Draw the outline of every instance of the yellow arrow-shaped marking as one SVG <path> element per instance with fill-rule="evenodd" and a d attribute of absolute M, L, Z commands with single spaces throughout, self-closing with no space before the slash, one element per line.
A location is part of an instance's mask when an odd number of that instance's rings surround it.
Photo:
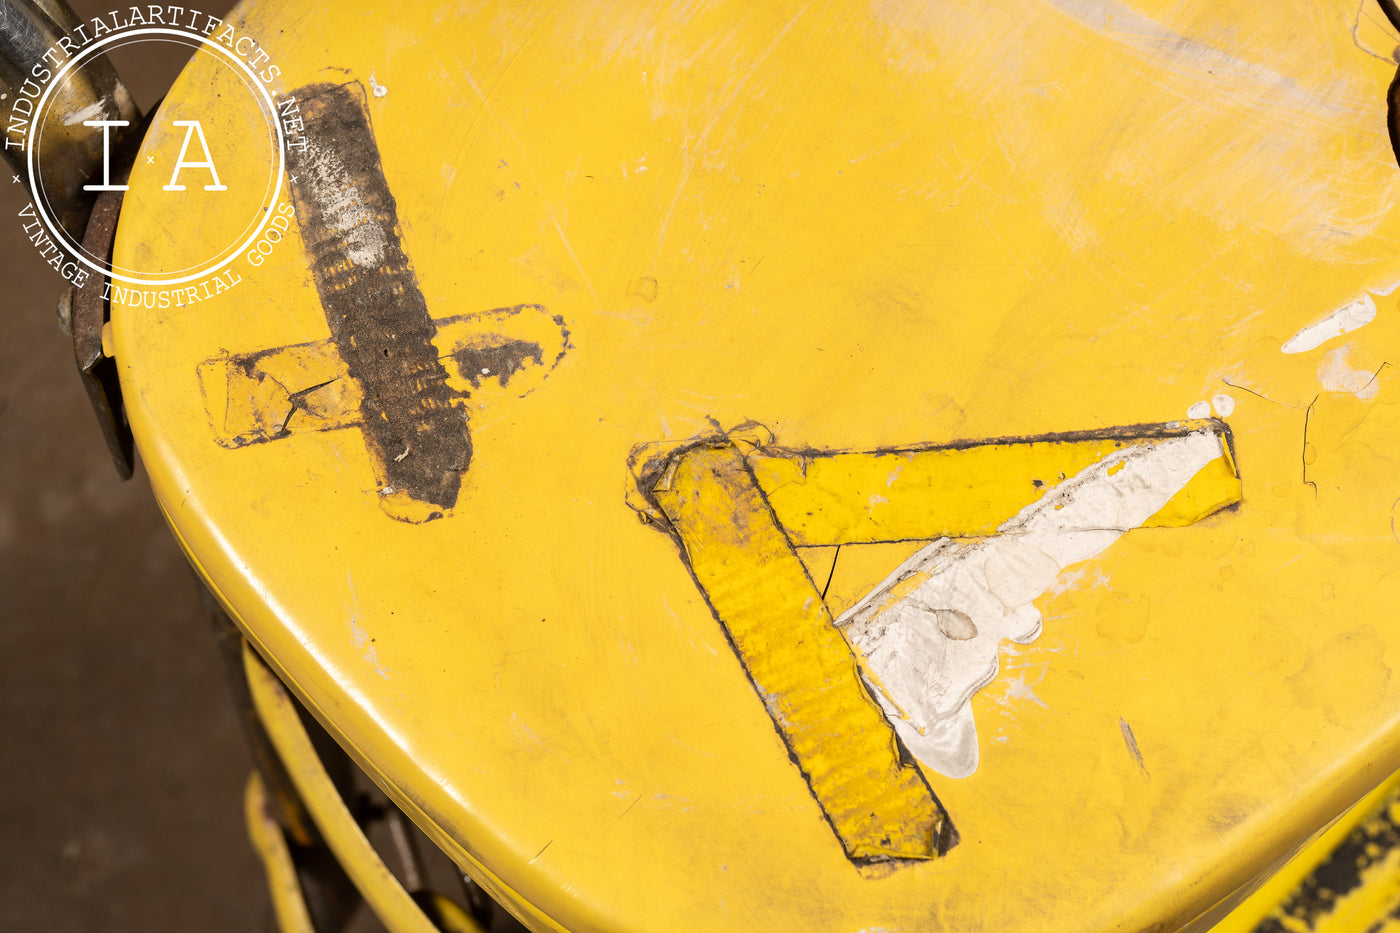
<path fill-rule="evenodd" d="M 784 450 L 750 429 L 666 449 L 643 445 L 632 456 L 643 515 L 667 523 L 763 703 L 849 857 L 857 862 L 936 858 L 957 839 L 951 821 L 902 745 L 886 710 L 874 701 L 864 681 L 876 684 L 836 625 L 795 547 L 994 535 L 1019 522 L 1039 529 L 1026 511 L 1073 508 L 1075 521 L 1118 510 L 1095 507 L 1081 487 L 1102 472 L 1109 497 L 1132 495 L 1153 470 L 1134 472 L 1148 447 L 1168 455 L 1190 437 L 1195 450 L 1218 450 L 1176 470 L 1167 492 L 1141 487 L 1151 505 L 1132 519 L 1134 527 L 1187 525 L 1242 499 L 1227 428 L 1219 421 L 1192 421 L 1074 434 L 856 453 Z M 878 605 L 893 604 L 908 586 L 893 580 Z M 1060 484 L 1075 494 L 1055 499 Z M 1123 469 L 1122 483 L 1106 481 Z"/>
<path fill-rule="evenodd" d="M 652 493 L 683 542 L 692 569 L 729 636 L 753 684 L 850 858 L 865 861 L 898 858 L 931 858 L 945 851 L 954 837 L 951 823 L 916 766 L 902 761 L 894 733 L 860 681 L 853 656 L 804 567 L 778 525 L 739 449 L 728 444 L 691 449 Z"/>

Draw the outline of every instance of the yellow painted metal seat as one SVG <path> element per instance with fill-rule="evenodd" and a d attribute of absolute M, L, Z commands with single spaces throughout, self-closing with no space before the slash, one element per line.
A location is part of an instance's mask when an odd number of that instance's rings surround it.
<path fill-rule="evenodd" d="M 137 441 L 165 515 L 204 578 L 275 672 L 441 848 L 536 930 L 1202 930 L 1329 821 L 1400 766 L 1398 467 L 1400 179 L 1385 128 L 1395 35 L 1371 6 L 1086 2 L 502 4 L 390 7 L 246 2 L 228 22 L 276 64 L 265 107 L 236 70 L 197 58 L 157 114 L 132 174 L 115 247 L 119 266 L 177 273 L 260 224 L 263 234 L 204 282 L 114 288 L 111 340 Z M 199 120 L 224 187 L 269 195 L 265 218 L 225 191 L 164 190 L 187 121 Z"/>

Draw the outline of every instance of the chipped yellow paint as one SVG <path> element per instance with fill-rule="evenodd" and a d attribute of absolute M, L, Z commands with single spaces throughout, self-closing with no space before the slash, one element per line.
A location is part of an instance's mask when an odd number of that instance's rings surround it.
<path fill-rule="evenodd" d="M 573 349 L 527 397 L 463 383 L 473 457 L 450 515 L 415 526 L 386 515 L 376 465 L 352 421 L 355 385 L 336 398 L 311 392 L 277 439 L 232 448 L 221 441 L 281 425 L 292 394 L 318 384 L 309 359 L 275 370 L 260 391 L 200 366 L 331 339 L 297 223 L 257 266 L 235 258 L 236 286 L 184 307 L 113 306 L 111 336 L 133 429 L 156 496 L 191 559 L 285 681 L 434 840 L 537 929 L 846 932 L 1175 930 L 1196 927 L 1400 765 L 1400 581 L 1393 521 L 1399 496 L 1400 180 L 1385 126 L 1396 36 L 1375 6 L 1290 0 L 937 0 L 663 4 L 590 0 L 415 5 L 249 0 L 229 20 L 282 70 L 272 91 L 359 82 L 400 231 L 431 321 L 532 304 L 566 320 Z M 1003 646 L 1001 675 L 973 698 L 984 754 L 972 777 L 928 780 L 963 839 L 944 859 L 908 861 L 878 879 L 853 869 L 674 545 L 625 504 L 631 450 L 757 418 L 794 449 L 865 451 L 1171 421 L 1216 400 L 1233 434 L 1240 507 L 1193 522 L 1215 499 L 1185 489 L 1167 515 L 1064 574 L 1035 604 L 1045 626 L 1034 644 Z M 244 227 L 247 217 L 217 217 L 221 197 L 268 180 L 257 115 L 230 109 L 244 89 L 230 69 L 199 56 L 167 95 L 131 177 L 115 249 L 123 267 L 181 269 Z M 833 608 L 850 607 L 917 544 L 800 547 Z M 200 119 L 227 193 L 163 192 L 188 119 Z M 1365 292 L 1378 308 L 1375 320 L 1304 353 L 1280 352 L 1296 332 Z M 1051 462 L 985 492 L 1004 504 L 1067 467 Z M 850 474 L 887 500 L 889 470 Z"/>
<path fill-rule="evenodd" d="M 683 542 L 691 568 L 723 625 L 760 697 L 850 858 L 863 861 L 931 858 L 942 853 L 954 836 L 953 827 L 916 765 L 902 760 L 893 731 L 863 686 L 850 648 L 836 628 L 819 591 L 792 549 L 737 446 L 692 447 L 651 491 Z"/>

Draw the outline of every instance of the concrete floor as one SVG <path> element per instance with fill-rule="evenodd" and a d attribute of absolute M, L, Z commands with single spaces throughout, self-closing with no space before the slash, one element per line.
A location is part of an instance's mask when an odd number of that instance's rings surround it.
<path fill-rule="evenodd" d="M 259 867 L 244 836 L 240 798 L 249 764 L 207 623 L 199 613 L 190 573 L 157 512 L 143 474 L 126 483 L 118 481 L 73 365 L 71 343 L 58 329 L 53 308 L 62 282 L 24 238 L 16 215 L 29 199 L 6 172 L 0 191 L 0 438 L 0 740 L 5 766 L 0 775 L 0 930 L 55 932 L 176 930 L 241 933 L 270 929 L 270 911 Z M 142 107 L 150 107 L 182 64 L 146 55 L 116 62 Z M 74 4 L 100 13 L 107 6 Z"/>

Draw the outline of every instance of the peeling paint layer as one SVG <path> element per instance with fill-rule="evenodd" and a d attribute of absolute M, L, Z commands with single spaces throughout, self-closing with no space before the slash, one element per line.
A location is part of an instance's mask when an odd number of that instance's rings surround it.
<path fill-rule="evenodd" d="M 924 763 L 949 777 L 964 777 L 977 770 L 979 751 L 970 698 L 997 675 L 1000 641 L 1031 642 L 1041 633 L 1041 614 L 1033 602 L 1054 584 L 1062 569 L 1100 554 L 1126 531 L 1141 526 L 1209 464 L 1227 456 L 1220 433 L 1206 428 L 1183 437 L 1126 447 L 1089 466 L 1001 525 L 995 537 L 969 544 L 943 538 L 922 549 L 836 622 L 863 660 L 867 680 L 907 748 Z M 969 621 L 958 630 L 975 632 L 969 637 L 952 637 L 943 621 L 950 613 Z"/>

